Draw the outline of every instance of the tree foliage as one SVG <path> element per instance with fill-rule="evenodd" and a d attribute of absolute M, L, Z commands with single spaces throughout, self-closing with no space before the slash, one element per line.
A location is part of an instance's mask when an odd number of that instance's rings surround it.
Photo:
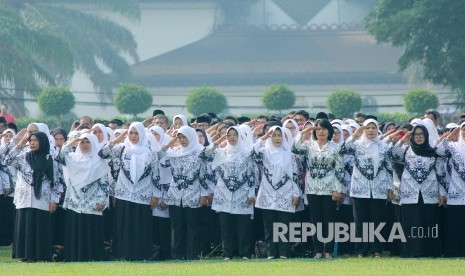
<path fill-rule="evenodd" d="M 332 93 L 328 98 L 326 104 L 327 108 L 337 117 L 342 118 L 349 118 L 353 117 L 353 114 L 361 109 L 362 103 L 361 96 L 357 92 L 350 90 L 337 90 Z"/>
<path fill-rule="evenodd" d="M 380 0 L 375 8 L 367 18 L 367 29 L 379 42 L 390 43 L 398 47 L 403 47 L 404 51 L 398 62 L 401 70 L 405 70 L 409 65 L 420 64 L 423 68 L 423 78 L 435 84 L 447 86 L 458 92 L 460 96 L 464 96 L 465 90 L 465 38 L 465 16 L 465 1 L 435 0 L 409 0 L 405 1 L 389 0 Z M 465 101 L 462 101 L 462 106 L 465 105 Z"/>
<path fill-rule="evenodd" d="M 60 116 L 67 113 L 74 107 L 75 103 L 75 98 L 73 94 L 69 88 L 61 87 L 48 87 L 43 89 L 37 99 L 39 108 L 42 112 L 48 115 Z"/>
<path fill-rule="evenodd" d="M 295 105 L 295 94 L 292 89 L 285 85 L 272 85 L 263 93 L 262 100 L 263 106 L 270 110 L 277 110 L 279 111 L 291 108 Z"/>
<path fill-rule="evenodd" d="M 144 112 L 151 107 L 152 103 L 152 96 L 148 89 L 142 86 L 135 84 L 123 84 L 119 89 L 115 97 L 114 103 L 117 110 L 123 114 L 130 114 L 135 117 L 136 115 Z"/>
<path fill-rule="evenodd" d="M 227 100 L 225 96 L 218 90 L 214 88 L 204 86 L 191 90 L 186 100 L 185 104 L 188 111 L 192 114 L 197 116 L 203 113 L 213 112 L 214 113 L 221 113 L 226 109 L 227 105 Z"/>
<path fill-rule="evenodd" d="M 420 114 L 424 113 L 428 109 L 435 109 L 439 106 L 439 102 L 437 94 L 431 91 L 420 88 L 416 88 L 418 89 L 413 89 L 403 96 L 403 105 L 407 112 L 416 114 Z"/>

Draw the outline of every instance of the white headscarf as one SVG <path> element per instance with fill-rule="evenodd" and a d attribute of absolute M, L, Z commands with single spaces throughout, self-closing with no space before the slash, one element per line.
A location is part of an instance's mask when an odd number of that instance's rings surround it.
<path fill-rule="evenodd" d="M 410 123 L 412 126 L 416 126 L 416 125 L 420 124 L 424 125 L 424 121 L 423 123 L 422 119 L 418 118 L 415 118 L 411 120 Z"/>
<path fill-rule="evenodd" d="M 162 146 L 164 146 L 169 143 L 171 139 L 170 136 L 165 133 L 163 129 L 159 126 L 152 126 L 150 129 L 151 132 L 156 132 L 160 137 L 160 141 L 157 142 Z"/>
<path fill-rule="evenodd" d="M 266 140 L 264 148 L 264 156 L 267 164 L 271 165 L 270 172 L 272 175 L 272 186 L 280 182 L 283 178 L 286 173 L 292 180 L 293 175 L 292 164 L 292 155 L 290 147 L 290 143 L 286 140 L 284 135 L 286 135 L 281 127 L 277 126 L 274 126 L 269 129 L 273 132 L 271 136 Z M 279 129 L 283 135 L 282 140 L 282 145 L 279 147 L 274 146 L 272 140 L 272 135 L 278 129 Z"/>
<path fill-rule="evenodd" d="M 89 140 L 91 147 L 88 153 L 83 153 L 78 145 L 75 152 L 71 153 L 65 157 L 66 167 L 68 171 L 69 179 L 67 179 L 67 184 L 79 189 L 105 176 L 110 170 L 107 162 L 98 156 L 99 149 L 98 146 L 98 139 L 96 135 L 87 133 L 80 136 L 80 138 Z"/>
<path fill-rule="evenodd" d="M 251 129 L 247 124 L 243 124 L 238 127 L 241 131 L 241 137 L 244 143 L 244 148 L 249 149 L 247 150 L 252 150 L 254 142 L 253 134 Z"/>
<path fill-rule="evenodd" d="M 382 143 L 376 135 L 374 139 L 368 139 L 365 134 L 365 132 L 364 132 L 361 137 L 361 143 L 360 145 L 362 150 L 367 156 L 372 158 L 373 160 L 374 171 L 374 175 L 376 175 L 378 171 L 380 160 L 379 156 L 378 143 Z M 377 130 L 379 130 L 379 126 L 377 121 L 373 119 L 368 119 L 364 121 L 363 126 L 368 126 L 368 124 L 372 123 L 376 125 Z"/>
<path fill-rule="evenodd" d="M 137 131 L 139 138 L 137 144 L 133 144 L 129 139 L 129 133 L 126 137 L 124 141 L 124 147 L 125 145 L 124 153 L 131 156 L 130 165 L 130 173 L 131 179 L 134 184 L 138 182 L 138 180 L 142 175 L 147 164 L 148 164 L 150 156 L 150 150 L 148 147 L 148 142 L 146 133 L 143 124 L 139 122 L 133 122 L 129 127 L 129 132 L 130 132 L 133 127 Z"/>
<path fill-rule="evenodd" d="M 185 147 L 183 147 L 180 145 L 167 151 L 167 156 L 170 157 L 180 157 L 188 155 L 194 153 L 200 153 L 204 147 L 200 144 L 198 138 L 197 133 L 195 129 L 188 126 L 182 126 L 182 127 L 178 129 L 178 134 L 183 134 L 188 140 L 189 144 Z"/>
<path fill-rule="evenodd" d="M 358 123 L 350 123 L 349 126 L 355 128 L 356 130 L 361 127 L 360 126 Z"/>
<path fill-rule="evenodd" d="M 245 156 L 247 153 L 247 148 L 244 146 L 245 144 L 242 138 L 242 133 L 239 127 L 234 126 L 228 128 L 226 134 L 228 134 L 233 128 L 237 132 L 238 136 L 237 142 L 235 145 L 231 145 L 226 139 L 227 143 L 224 148 L 219 148 L 213 160 L 212 165 L 212 169 L 214 170 L 221 165 L 234 159 L 235 156 Z M 251 154 L 250 150 L 248 154 Z"/>
<path fill-rule="evenodd" d="M 174 116 L 173 119 L 173 125 L 174 123 L 176 118 L 178 118 L 182 121 L 183 125 L 184 126 L 188 126 L 188 124 L 186 116 L 182 114 L 178 114 Z"/>
<path fill-rule="evenodd" d="M 339 119 L 335 119 L 331 121 L 331 123 L 332 125 L 336 124 L 343 125 L 343 121 Z"/>
<path fill-rule="evenodd" d="M 295 131 L 294 135 L 292 135 L 293 139 L 294 139 L 298 136 L 300 132 L 299 127 L 296 121 L 292 119 L 290 119 L 286 120 L 283 124 L 283 126 L 285 129 L 287 125 L 290 121 L 292 123 L 295 129 Z M 292 134 L 292 132 L 290 133 Z"/>
<path fill-rule="evenodd" d="M 97 123 L 99 124 L 94 124 L 92 127 L 92 129 L 99 128 L 103 133 L 103 139 L 100 143 L 99 141 L 98 144 L 99 149 L 103 148 L 108 142 L 108 138 L 107 129 L 103 124 Z"/>
<path fill-rule="evenodd" d="M 115 139 L 115 135 L 114 132 L 111 128 L 107 127 L 106 128 L 107 133 L 108 141 L 113 141 Z"/>
<path fill-rule="evenodd" d="M 3 134 L 5 134 L 9 132 L 12 134 L 12 140 L 16 134 L 14 130 L 12 129 L 5 129 L 7 130 L 3 131 Z M 6 144 L 5 140 L 5 136 L 4 138 L 3 136 L 0 142 L 0 145 L 3 146 Z"/>
<path fill-rule="evenodd" d="M 438 143 L 438 141 L 440 137 L 436 128 L 433 121 L 432 120 L 428 118 L 424 118 L 423 120 L 422 118 L 423 124 L 427 129 L 429 134 L 429 144 L 431 147 L 435 147 Z"/>
<path fill-rule="evenodd" d="M 349 125 L 342 125 L 341 127 L 342 129 L 347 131 L 349 133 L 349 137 L 353 135 L 353 131 L 351 126 Z"/>
<path fill-rule="evenodd" d="M 343 131 L 341 125 L 336 124 L 332 124 L 333 128 L 334 128 L 338 129 L 340 133 L 340 137 L 339 141 L 338 141 L 334 143 L 340 147 L 344 144 Z"/>
<path fill-rule="evenodd" d="M 349 125 L 353 123 L 353 124 L 357 124 L 358 126 L 358 123 L 353 119 L 352 119 L 348 118 L 350 119 L 345 119 L 344 122 L 344 124 Z"/>
<path fill-rule="evenodd" d="M 458 142 L 454 143 L 451 143 L 451 145 L 455 146 L 458 153 L 460 154 L 462 161 L 465 161 L 465 139 L 462 134 L 462 129 L 465 125 L 465 122 L 463 122 L 462 124 L 461 122 L 459 133 L 459 138 Z"/>
<path fill-rule="evenodd" d="M 147 140 L 147 146 L 152 149 L 152 150 L 156 152 L 160 151 L 161 147 L 162 147 L 160 143 L 157 141 L 155 137 L 152 133 L 150 129 L 146 128 L 145 129 Z"/>

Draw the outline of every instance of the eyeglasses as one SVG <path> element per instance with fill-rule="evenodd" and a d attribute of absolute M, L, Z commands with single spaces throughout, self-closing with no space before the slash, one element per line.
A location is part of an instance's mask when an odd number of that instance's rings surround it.
<path fill-rule="evenodd" d="M 424 138 L 425 137 L 424 134 L 420 133 L 418 134 L 414 134 L 413 136 L 417 138 Z"/>

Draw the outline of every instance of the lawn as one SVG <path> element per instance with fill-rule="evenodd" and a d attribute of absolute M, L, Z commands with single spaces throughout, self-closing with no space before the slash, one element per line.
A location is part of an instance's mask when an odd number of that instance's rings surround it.
<path fill-rule="evenodd" d="M 390 258 L 377 259 L 367 258 L 360 259 L 356 258 L 337 258 L 330 260 L 296 259 L 280 260 L 266 260 L 262 259 L 252 260 L 235 260 L 227 262 L 220 260 L 205 260 L 189 262 L 106 262 L 84 263 L 20 263 L 10 258 L 11 251 L 9 247 L 0 247 L 0 275 L 48 275 L 52 274 L 71 275 L 190 275 L 263 275 L 269 276 L 274 275 L 289 276 L 323 274 L 366 275 L 374 274 L 409 275 L 413 274 L 432 275 L 465 275 L 465 259 L 412 259 Z"/>

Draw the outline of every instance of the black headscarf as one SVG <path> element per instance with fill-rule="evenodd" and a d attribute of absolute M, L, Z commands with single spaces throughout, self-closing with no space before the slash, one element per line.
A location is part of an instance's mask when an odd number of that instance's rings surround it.
<path fill-rule="evenodd" d="M 204 137 L 205 143 L 204 142 L 203 146 L 206 147 L 210 145 L 210 143 L 207 136 L 206 132 L 203 129 L 199 128 L 194 129 L 197 131 L 195 132 L 199 132 L 202 133 L 203 137 Z"/>
<path fill-rule="evenodd" d="M 413 133 L 411 137 L 410 138 L 411 147 L 414 153 L 419 156 L 428 157 L 438 157 L 438 155 L 436 152 L 437 148 L 432 148 L 429 144 L 429 135 L 428 131 L 426 127 L 422 125 L 418 125 L 413 128 Z M 417 128 L 421 128 L 423 130 L 424 136 L 424 143 L 420 145 L 416 144 L 414 139 L 415 131 Z"/>
<path fill-rule="evenodd" d="M 40 199 L 42 190 L 42 184 L 44 175 L 49 179 L 52 188 L 54 184 L 53 158 L 50 154 L 50 145 L 48 137 L 45 133 L 38 131 L 32 133 L 29 139 L 29 141 L 32 136 L 36 137 L 39 143 L 39 149 L 36 151 L 31 151 L 26 154 L 26 160 L 32 168 L 33 172 L 33 180 L 31 184 L 34 188 L 34 192 L 36 199 Z"/>

